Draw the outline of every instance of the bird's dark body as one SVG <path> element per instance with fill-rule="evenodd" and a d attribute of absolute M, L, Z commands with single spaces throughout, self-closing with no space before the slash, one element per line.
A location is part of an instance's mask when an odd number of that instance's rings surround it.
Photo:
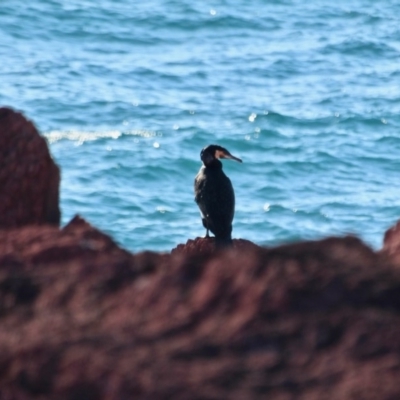
<path fill-rule="evenodd" d="M 208 229 L 215 235 L 216 245 L 221 246 L 228 245 L 232 243 L 231 235 L 232 231 L 232 223 L 234 215 L 235 203 L 235 197 L 233 188 L 230 180 L 225 174 L 222 169 L 222 164 L 218 159 L 214 159 L 209 165 L 203 165 L 196 177 L 194 186 L 195 192 L 195 200 L 199 207 L 202 215 L 202 222 L 207 231 L 208 236 Z"/>

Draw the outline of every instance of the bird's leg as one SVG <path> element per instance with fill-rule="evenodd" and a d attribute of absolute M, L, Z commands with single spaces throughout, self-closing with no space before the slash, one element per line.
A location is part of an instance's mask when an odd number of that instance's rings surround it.
<path fill-rule="evenodd" d="M 206 218 L 205 219 L 202 215 L 202 221 L 203 225 L 206 230 L 206 234 L 204 238 L 208 238 L 210 237 L 209 234 L 209 229 L 208 224 Z"/>

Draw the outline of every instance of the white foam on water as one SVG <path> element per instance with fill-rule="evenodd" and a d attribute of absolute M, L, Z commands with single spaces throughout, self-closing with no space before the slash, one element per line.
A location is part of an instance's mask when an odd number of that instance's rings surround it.
<path fill-rule="evenodd" d="M 44 133 L 44 135 L 51 144 L 63 140 L 67 140 L 76 142 L 81 143 L 89 141 L 94 141 L 100 139 L 117 139 L 123 135 L 129 135 L 136 136 L 144 138 L 149 138 L 157 136 L 157 133 L 153 131 L 141 130 L 135 130 L 123 132 L 116 130 L 95 131 L 73 130 L 68 130 L 64 131 L 60 130 L 54 130 L 49 132 Z"/>

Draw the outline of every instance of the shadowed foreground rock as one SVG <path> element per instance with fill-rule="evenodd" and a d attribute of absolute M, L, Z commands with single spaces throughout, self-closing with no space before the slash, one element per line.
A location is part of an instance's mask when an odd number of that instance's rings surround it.
<path fill-rule="evenodd" d="M 0 108 L 0 186 L 1 190 L 0 203 L 0 228 L 18 227 L 33 224 L 51 224 L 58 225 L 60 221 L 59 200 L 59 188 L 60 176 L 59 169 L 50 156 L 47 144 L 44 138 L 40 136 L 33 124 L 20 113 L 16 112 L 9 108 Z"/>
<path fill-rule="evenodd" d="M 334 238 L 279 247 L 267 250 L 258 248 L 188 256 L 178 252 L 174 255 L 147 253 L 133 255 L 117 247 L 113 240 L 76 217 L 68 226 L 61 230 L 52 227 L 26 228 L 0 233 L 0 399 L 229 399 L 267 399 L 342 400 L 346 399 L 387 400 L 400 399 L 400 267 L 389 263 L 389 258 L 376 254 L 355 238 Z"/>

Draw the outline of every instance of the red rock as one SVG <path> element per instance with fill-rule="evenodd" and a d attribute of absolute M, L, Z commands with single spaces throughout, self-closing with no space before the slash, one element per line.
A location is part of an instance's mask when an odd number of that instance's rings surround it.
<path fill-rule="evenodd" d="M 49 226 L 24 228 L 0 232 L 0 399 L 167 399 L 345 399 L 386 400 L 400 398 L 400 270 L 355 238 L 332 238 L 315 242 L 307 242 L 267 249 L 252 246 L 219 252 L 158 254 L 148 252 L 133 255 L 119 248 L 112 239 L 77 217 L 62 230 Z M 201 247 L 205 240 L 197 239 Z"/>
<path fill-rule="evenodd" d="M 400 221 L 398 221 L 394 226 L 390 228 L 385 232 L 382 251 L 386 254 L 394 258 L 397 258 L 399 262 L 400 260 Z"/>
<path fill-rule="evenodd" d="M 195 240 L 189 239 L 186 244 L 181 244 L 179 245 L 171 251 L 171 254 L 182 254 L 189 255 L 202 254 L 206 254 L 211 253 L 217 251 L 215 247 L 215 237 L 203 238 L 197 237 Z M 251 250 L 256 249 L 260 247 L 252 242 L 244 239 L 233 239 L 233 245 L 230 249 Z M 229 248 L 225 249 L 228 250 Z"/>
<path fill-rule="evenodd" d="M 59 184 L 60 178 L 59 169 L 50 156 L 47 144 L 44 138 L 40 136 L 34 125 L 21 114 L 9 108 L 0 108 L 0 157 L 1 161 L 0 178 L 1 195 L 0 200 L 0 228 L 18 227 L 33 224 L 51 224 L 58 225 L 60 221 L 59 200 Z"/>
<path fill-rule="evenodd" d="M 0 229 L 0 400 L 55 399 L 67 400 L 164 399 L 207 399 L 392 400 L 400 398 L 400 223 L 386 233 L 382 251 L 376 253 L 355 237 L 332 238 L 265 249 L 243 239 L 235 239 L 231 248 L 216 252 L 213 239 L 197 238 L 175 248 L 171 254 L 142 253 L 134 255 L 118 247 L 114 241 L 77 215 L 64 229 L 42 223 L 58 223 L 58 169 L 51 159 L 45 142 L 30 122 L 10 109 L 0 109 L 0 155 L 4 168 L 0 169 L 0 183 L 3 193 L 0 203 L 0 227 L 9 229 Z"/>

